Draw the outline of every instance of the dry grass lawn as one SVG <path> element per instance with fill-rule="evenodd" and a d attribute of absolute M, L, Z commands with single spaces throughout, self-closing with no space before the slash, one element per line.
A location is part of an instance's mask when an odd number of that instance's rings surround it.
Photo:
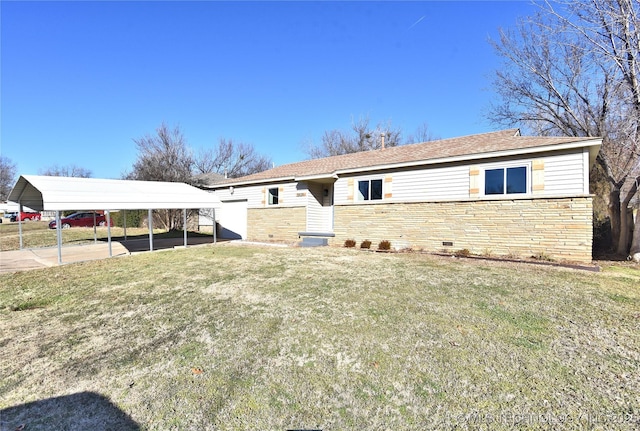
<path fill-rule="evenodd" d="M 513 429 L 638 429 L 640 425 L 640 269 L 623 265 L 595 273 L 521 264 L 510 264 L 412 254 L 380 254 L 340 248 L 284 248 L 237 246 L 228 244 L 152 253 L 0 276 L 0 430 L 13 430 L 24 424 L 26 430 L 73 429 L 214 430 Z"/>
<path fill-rule="evenodd" d="M 23 248 L 34 248 L 51 247 L 57 245 L 56 230 L 48 228 L 48 221 L 33 221 L 22 223 L 23 239 Z M 64 245 L 90 243 L 96 239 L 100 240 L 108 237 L 107 227 L 96 227 L 95 234 L 93 228 L 75 228 L 61 230 Z M 0 251 L 18 250 L 20 247 L 20 242 L 19 227 L 17 223 L 7 223 L 6 221 L 0 225 Z M 127 231 L 128 238 L 137 236 L 146 237 L 148 234 L 148 228 L 133 228 L 129 227 Z M 111 233 L 113 238 L 123 237 L 124 233 L 124 229 L 119 227 L 111 227 Z M 167 234 L 163 231 L 155 228 L 154 233 L 159 233 L 163 232 L 166 237 Z"/>

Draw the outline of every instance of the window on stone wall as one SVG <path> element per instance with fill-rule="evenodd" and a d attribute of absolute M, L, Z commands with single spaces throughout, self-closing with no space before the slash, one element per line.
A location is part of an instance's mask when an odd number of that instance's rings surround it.
<path fill-rule="evenodd" d="M 268 189 L 268 204 L 271 205 L 277 205 L 278 203 L 279 189 L 277 188 L 272 188 Z"/>
<path fill-rule="evenodd" d="M 523 194 L 527 193 L 527 172 L 528 170 L 526 166 L 516 166 L 512 167 L 491 169 L 484 170 L 484 195 L 491 195 L 518 194 Z"/>
<path fill-rule="evenodd" d="M 370 180 L 363 180 L 358 182 L 358 200 L 362 201 L 371 200 L 381 200 L 383 196 L 383 183 L 381 179 L 374 179 Z"/>

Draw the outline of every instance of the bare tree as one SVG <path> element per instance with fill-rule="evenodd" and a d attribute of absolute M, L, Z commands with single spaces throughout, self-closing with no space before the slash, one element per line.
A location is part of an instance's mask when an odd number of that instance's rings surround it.
<path fill-rule="evenodd" d="M 638 79 L 640 52 L 640 30 L 637 26 L 638 3 L 631 0 L 593 0 L 589 2 L 570 0 L 553 5 L 548 2 L 541 3 L 539 12 L 534 16 L 520 22 L 515 31 L 502 31 L 500 40 L 493 43 L 497 53 L 504 59 L 504 67 L 496 72 L 494 86 L 503 102 L 492 107 L 489 116 L 496 124 L 523 125 L 541 135 L 598 136 L 603 137 L 603 145 L 597 159 L 604 171 L 610 187 L 608 208 L 616 251 L 621 254 L 640 252 L 640 229 L 636 228 L 633 236 L 629 225 L 627 209 L 640 184 L 640 85 Z"/>
<path fill-rule="evenodd" d="M 425 122 L 419 126 L 413 134 L 408 136 L 406 140 L 406 144 L 417 143 L 421 143 L 428 142 L 439 139 L 439 138 L 432 133 L 428 125 L 429 124 Z"/>
<path fill-rule="evenodd" d="M 133 166 L 133 171 L 126 176 L 131 179 L 155 181 L 188 182 L 191 176 L 193 161 L 192 153 L 180 128 L 177 126 L 171 130 L 164 122 L 156 129 L 156 135 L 148 135 L 133 140 L 138 150 L 138 157 Z"/>
<path fill-rule="evenodd" d="M 0 201 L 6 201 L 16 181 L 16 176 L 17 170 L 16 166 L 9 158 L 4 156 L 0 156 Z"/>
<path fill-rule="evenodd" d="M 92 176 L 92 171 L 72 164 L 64 166 L 53 165 L 44 169 L 39 171 L 40 175 L 68 177 L 89 178 Z"/>
<path fill-rule="evenodd" d="M 127 179 L 154 181 L 185 182 L 190 182 L 193 163 L 193 158 L 182 132 L 179 127 L 171 129 L 163 122 L 156 130 L 156 135 L 148 135 L 133 140 L 138 150 L 138 157 L 134 163 L 132 172 L 125 175 Z M 163 227 L 170 230 L 180 229 L 183 223 L 182 214 L 180 210 L 158 210 L 154 219 Z"/>
<path fill-rule="evenodd" d="M 216 173 L 225 175 L 230 178 L 235 178 L 263 171 L 272 167 L 272 160 L 266 156 L 257 153 L 253 145 L 240 142 L 235 142 L 230 139 L 221 138 L 214 149 L 201 149 L 194 161 L 194 167 L 195 173 L 203 174 L 206 173 Z"/>
<path fill-rule="evenodd" d="M 322 137 L 322 141 L 320 145 L 308 144 L 306 151 L 311 158 L 319 158 L 359 152 L 380 149 L 384 140 L 385 147 L 391 147 L 403 144 L 401 141 L 402 134 L 401 130 L 392 127 L 390 122 L 384 123 L 379 123 L 374 127 L 370 127 L 369 122 L 369 118 L 362 117 L 356 122 L 352 122 L 351 130 L 347 132 L 335 129 L 325 132 Z"/>

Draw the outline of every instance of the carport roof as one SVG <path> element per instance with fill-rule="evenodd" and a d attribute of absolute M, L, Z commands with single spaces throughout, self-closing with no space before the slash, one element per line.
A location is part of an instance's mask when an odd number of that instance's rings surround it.
<path fill-rule="evenodd" d="M 221 202 L 215 195 L 184 183 L 170 182 L 141 181 L 85 178 L 23 175 L 18 180 L 8 197 L 9 201 L 17 202 L 38 211 L 99 210 L 165 209 L 184 209 L 221 208 Z"/>

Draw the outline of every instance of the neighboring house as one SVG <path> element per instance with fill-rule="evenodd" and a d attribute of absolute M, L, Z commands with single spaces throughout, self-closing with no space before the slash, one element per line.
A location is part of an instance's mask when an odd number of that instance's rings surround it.
<path fill-rule="evenodd" d="M 1 202 L 0 203 L 0 213 L 15 213 L 19 212 L 20 208 L 18 204 L 13 202 L 3 201 Z M 35 212 L 35 211 L 28 207 L 24 206 L 22 211 L 31 212 Z"/>
<path fill-rule="evenodd" d="M 601 145 L 600 138 L 523 137 L 517 128 L 501 131 L 305 161 L 281 166 L 260 173 L 200 186 L 213 192 L 224 202 L 220 219 L 221 235 L 259 241 L 297 241 L 299 237 L 314 236 L 328 239 L 330 244 L 341 245 L 349 238 L 359 243 L 367 238 L 375 247 L 381 240 L 389 240 L 395 249 L 408 248 L 435 251 L 468 249 L 471 253 L 528 257 L 536 255 L 557 259 L 583 262 L 592 260 L 592 198 L 589 192 L 589 172 Z"/>
<path fill-rule="evenodd" d="M 224 175 L 212 172 L 211 173 L 199 174 L 192 177 L 191 184 L 196 187 L 201 187 L 204 185 L 211 185 L 225 180 L 226 178 Z"/>

